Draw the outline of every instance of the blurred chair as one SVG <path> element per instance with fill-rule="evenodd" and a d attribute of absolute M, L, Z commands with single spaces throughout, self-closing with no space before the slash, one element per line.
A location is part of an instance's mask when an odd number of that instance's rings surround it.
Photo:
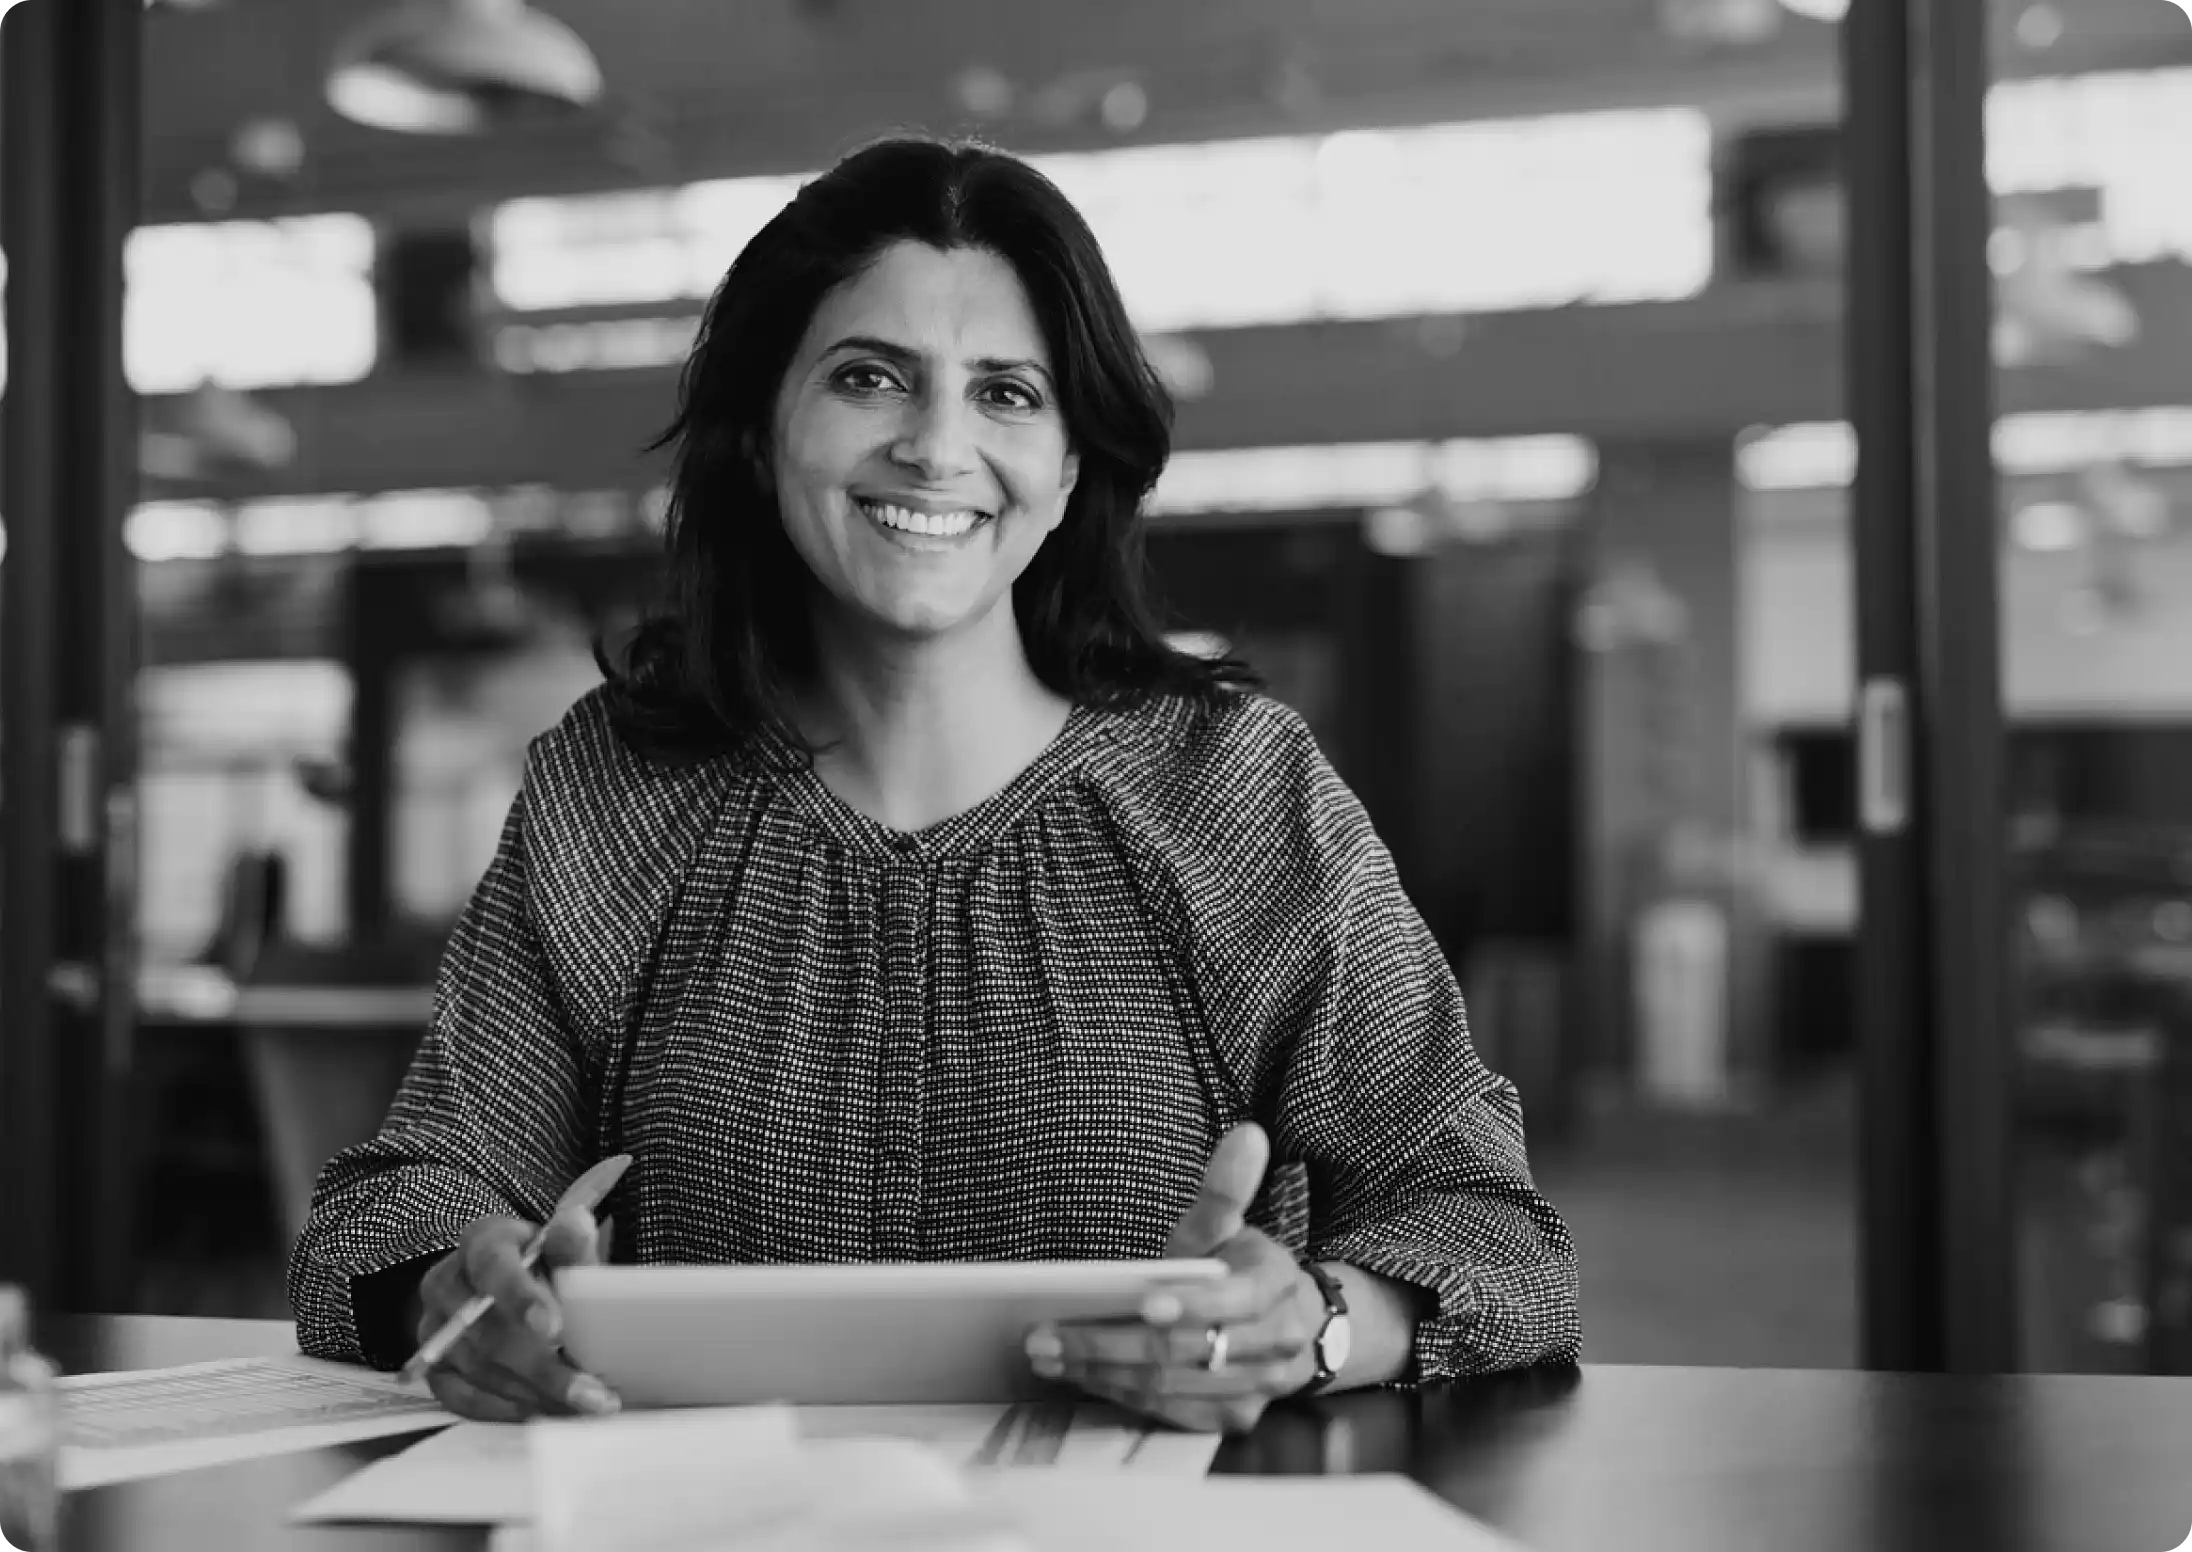
<path fill-rule="evenodd" d="M 1460 977 L 1475 1045 L 1485 1064 L 1515 1085 L 1524 1105 L 1533 1142 L 1567 1135 L 1575 1114 L 1568 1020 L 1572 950 L 1556 941 L 1497 938 L 1481 941 L 1468 950 Z"/>
<path fill-rule="evenodd" d="M 297 943 L 284 930 L 284 863 L 276 854 L 248 854 L 232 866 L 221 928 L 207 954 L 234 978 L 239 989 L 232 1015 L 263 1135 L 267 1175 L 285 1249 L 302 1230 L 318 1173 L 330 1156 L 377 1133 L 416 1047 L 430 1008 L 429 991 L 438 944 L 426 940 L 320 947 Z"/>
<path fill-rule="evenodd" d="M 240 986 L 248 981 L 259 956 L 268 943 L 281 935 L 286 918 L 287 864 L 278 853 L 252 850 L 240 853 L 231 861 L 224 882 L 218 920 L 213 934 L 200 956 L 200 963 L 216 968 Z"/>

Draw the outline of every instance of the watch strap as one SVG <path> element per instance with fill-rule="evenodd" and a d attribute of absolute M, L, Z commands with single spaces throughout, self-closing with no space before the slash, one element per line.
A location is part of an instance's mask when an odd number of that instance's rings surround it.
<path fill-rule="evenodd" d="M 1302 1268 L 1317 1285 L 1325 1305 L 1325 1316 L 1311 1344 L 1317 1370 L 1300 1394 L 1312 1396 L 1329 1386 L 1338 1376 L 1326 1361 L 1325 1339 L 1334 1321 L 1347 1316 L 1348 1308 L 1344 1293 L 1337 1279 L 1315 1260 L 1305 1256 L 1301 1260 Z"/>

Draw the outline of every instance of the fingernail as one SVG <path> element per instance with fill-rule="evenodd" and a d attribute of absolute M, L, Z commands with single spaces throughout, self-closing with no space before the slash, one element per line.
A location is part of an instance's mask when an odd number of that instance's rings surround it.
<path fill-rule="evenodd" d="M 598 1415 L 616 1412 L 620 1404 L 614 1394 L 599 1380 L 590 1376 L 581 1376 L 571 1383 L 566 1396 L 571 1405 L 578 1410 Z"/>
<path fill-rule="evenodd" d="M 1182 1309 L 1180 1300 L 1172 1294 L 1160 1292 L 1150 1295 L 1143 1304 L 1142 1312 L 1145 1322 L 1157 1325 L 1170 1325 L 1181 1319 Z"/>
<path fill-rule="evenodd" d="M 559 1321 L 557 1312 L 551 1305 L 536 1303 L 528 1310 L 527 1323 L 537 1334 L 545 1338 L 554 1338 L 558 1333 Z"/>
<path fill-rule="evenodd" d="M 1062 1345 L 1055 1332 L 1047 1328 L 1038 1328 L 1029 1335 L 1025 1343 L 1027 1355 L 1039 1365 L 1047 1362 L 1054 1364 L 1062 1355 Z"/>

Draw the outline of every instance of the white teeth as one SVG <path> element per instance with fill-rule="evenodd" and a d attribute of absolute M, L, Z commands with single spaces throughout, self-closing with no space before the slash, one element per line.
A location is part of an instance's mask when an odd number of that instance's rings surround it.
<path fill-rule="evenodd" d="M 961 511 L 944 514 L 922 513 L 894 505 L 872 502 L 861 502 L 863 508 L 886 526 L 927 536 L 951 538 L 963 535 L 972 529 L 981 518 L 973 511 Z"/>

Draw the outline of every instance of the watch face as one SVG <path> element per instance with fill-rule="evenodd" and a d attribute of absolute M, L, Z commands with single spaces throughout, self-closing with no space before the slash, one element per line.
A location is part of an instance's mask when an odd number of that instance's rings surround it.
<path fill-rule="evenodd" d="M 1351 1351 L 1352 1330 L 1350 1317 L 1344 1313 L 1331 1318 L 1319 1344 L 1319 1355 L 1324 1368 L 1336 1375 L 1344 1368 Z"/>

